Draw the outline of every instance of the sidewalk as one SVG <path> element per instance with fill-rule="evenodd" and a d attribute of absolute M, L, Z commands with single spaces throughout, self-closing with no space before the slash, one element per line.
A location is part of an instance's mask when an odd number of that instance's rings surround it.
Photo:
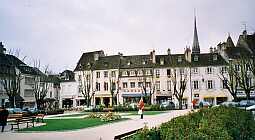
<path fill-rule="evenodd" d="M 132 117 L 133 119 L 125 121 L 108 124 L 96 127 L 89 128 L 77 130 L 76 131 L 54 132 L 45 132 L 39 133 L 41 132 L 33 133 L 22 133 L 10 132 L 0 133 L 0 139 L 13 140 L 34 140 L 32 139 L 41 140 L 46 140 L 44 139 L 53 140 L 68 140 L 72 139 L 79 140 L 111 140 L 115 137 L 114 136 L 128 132 L 137 129 L 144 127 L 144 125 L 146 122 L 148 127 L 152 127 L 159 126 L 161 123 L 166 122 L 175 117 L 186 114 L 190 111 L 188 110 L 173 110 L 175 111 L 170 111 L 166 113 L 158 114 L 159 115 L 144 116 L 144 118 L 142 121 L 139 117 L 141 116 Z"/>

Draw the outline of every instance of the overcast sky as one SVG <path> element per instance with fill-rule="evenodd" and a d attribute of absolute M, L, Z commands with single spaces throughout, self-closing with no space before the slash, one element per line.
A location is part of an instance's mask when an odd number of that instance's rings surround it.
<path fill-rule="evenodd" d="M 196 9 L 198 34 L 201 52 L 208 52 L 210 46 L 216 46 L 220 41 L 225 41 L 229 32 L 236 44 L 238 36 L 244 28 L 243 22 L 247 24 L 247 29 L 249 33 L 255 32 L 255 19 L 254 15 L 255 11 L 255 0 L 1 0 L 0 7 L 0 41 L 2 41 L 7 49 L 20 49 L 21 56 L 27 56 L 25 63 L 32 64 L 32 59 L 39 59 L 43 65 L 49 64 L 51 70 L 57 73 L 67 69 L 73 70 L 83 52 L 98 50 L 104 50 L 106 54 L 111 55 L 121 52 L 125 55 L 143 54 L 147 54 L 155 48 L 156 54 L 166 54 L 167 48 L 170 48 L 172 53 L 183 53 L 186 46 L 191 46 L 193 38 L 194 18 L 194 9 Z"/>

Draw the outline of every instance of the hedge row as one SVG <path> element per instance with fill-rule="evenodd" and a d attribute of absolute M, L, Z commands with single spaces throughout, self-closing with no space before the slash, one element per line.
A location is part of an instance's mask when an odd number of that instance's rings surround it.
<path fill-rule="evenodd" d="M 107 108 L 111 111 L 117 112 L 132 111 L 138 111 L 138 109 L 135 105 L 135 107 L 133 107 L 126 105 L 128 106 L 121 105 L 117 105 L 119 106 L 115 106 L 111 108 Z M 157 104 L 155 105 L 146 105 L 145 107 L 145 111 L 161 111 L 173 109 L 175 108 L 165 107 L 167 108 L 161 107 L 159 107 L 161 106 Z M 103 106 L 99 106 L 96 108 L 91 109 L 93 110 L 88 110 L 86 111 L 99 112 L 104 112 L 109 110 L 105 109 Z"/>
<path fill-rule="evenodd" d="M 180 140 L 255 140 L 255 124 L 254 117 L 251 112 L 247 112 L 247 111 L 236 108 L 220 107 L 214 107 L 216 108 L 202 109 L 197 112 L 188 114 L 188 115 L 175 118 L 168 122 L 162 124 L 159 128 L 155 128 L 150 130 L 146 129 L 139 132 L 135 135 L 128 139 L 137 140 Z"/>

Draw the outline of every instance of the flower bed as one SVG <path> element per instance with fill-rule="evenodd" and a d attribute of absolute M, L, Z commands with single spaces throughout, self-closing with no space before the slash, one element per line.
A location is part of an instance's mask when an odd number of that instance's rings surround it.
<path fill-rule="evenodd" d="M 103 121 L 112 121 L 121 119 L 121 116 L 117 113 L 110 112 L 106 113 L 102 113 L 104 114 L 98 113 L 91 113 L 89 114 L 89 118 L 100 118 L 102 122 Z"/>

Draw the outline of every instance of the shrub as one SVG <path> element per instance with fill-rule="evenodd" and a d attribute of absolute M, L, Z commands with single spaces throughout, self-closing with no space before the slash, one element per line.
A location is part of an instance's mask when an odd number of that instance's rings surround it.
<path fill-rule="evenodd" d="M 50 115 L 63 114 L 64 112 L 64 110 L 62 109 L 56 109 L 54 110 L 46 111 L 45 114 Z"/>
<path fill-rule="evenodd" d="M 255 124 L 254 117 L 251 112 L 247 112 L 247 111 L 236 108 L 226 107 L 214 107 L 216 108 L 202 109 L 197 112 L 188 114 L 188 115 L 175 118 L 168 122 L 164 123 L 157 129 L 148 130 L 139 132 L 131 138 L 134 140 L 139 137 L 139 138 L 149 140 L 153 139 L 154 140 L 160 139 L 161 140 L 180 140 L 184 139 L 193 140 L 255 140 Z"/>

